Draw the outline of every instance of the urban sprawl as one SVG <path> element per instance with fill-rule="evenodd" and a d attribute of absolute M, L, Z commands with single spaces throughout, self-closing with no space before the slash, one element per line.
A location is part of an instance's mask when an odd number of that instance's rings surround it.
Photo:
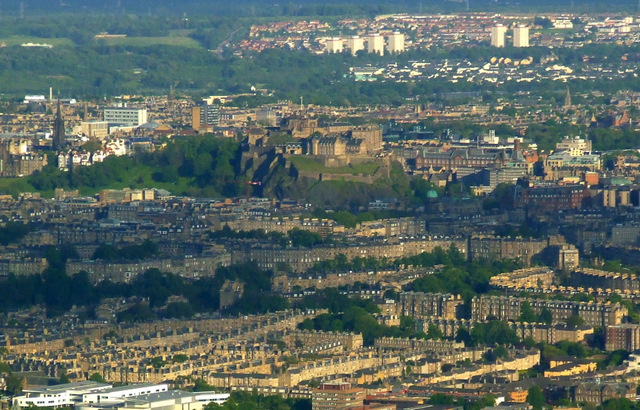
<path fill-rule="evenodd" d="M 579 85 L 590 81 L 633 81 L 640 54 L 606 56 L 582 53 L 586 46 L 633 45 L 640 42 L 640 22 L 636 16 L 559 14 L 531 16 L 468 12 L 448 15 L 391 14 L 370 19 L 296 20 L 253 24 L 245 37 L 236 36 L 224 44 L 235 58 L 247 58 L 271 48 L 319 55 L 342 53 L 364 60 L 334 85 L 368 82 L 371 86 L 439 81 L 490 88 L 439 92 L 434 98 L 408 98 L 402 103 L 359 106 L 320 105 L 285 99 L 251 108 L 246 99 L 279 95 L 257 84 L 245 93 L 191 97 L 172 91 L 167 95 L 117 95 L 98 100 L 66 98 L 53 89 L 2 106 L 0 129 L 0 348 L 0 409 L 34 408 L 200 410 L 251 395 L 278 396 L 319 409 L 459 409 L 624 408 L 640 396 L 640 92 L 632 86 L 594 91 Z M 438 59 L 420 59 L 420 50 L 467 49 Z M 535 87 L 548 81 L 555 83 L 552 98 Z M 486 58 L 468 57 L 475 47 L 490 51 Z M 58 46 L 27 43 L 33 53 Z M 372 57 L 398 56 L 398 63 L 380 62 Z M 507 90 L 512 83 L 532 84 L 529 89 Z M 101 33 L 99 39 L 124 38 L 120 33 Z M 567 62 L 566 50 L 572 50 L 576 63 Z"/>

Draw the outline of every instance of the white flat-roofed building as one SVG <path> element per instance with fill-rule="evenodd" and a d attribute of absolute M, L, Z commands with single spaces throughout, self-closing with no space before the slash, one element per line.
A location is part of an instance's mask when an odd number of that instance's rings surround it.
<path fill-rule="evenodd" d="M 215 401 L 217 403 L 224 403 L 229 396 L 227 393 L 225 398 L 216 394 L 194 393 L 178 390 L 172 390 L 165 392 L 152 394 L 126 399 L 124 404 L 123 409 L 144 409 L 167 410 L 200 410 L 209 403 Z"/>
<path fill-rule="evenodd" d="M 95 393 L 112 388 L 112 385 L 90 381 L 78 382 L 23 390 L 24 395 L 13 398 L 13 404 L 22 407 L 28 407 L 32 406 L 43 407 L 58 407 L 74 405 L 81 402 L 84 394 Z"/>
<path fill-rule="evenodd" d="M 221 393 L 201 392 L 195 393 L 178 390 L 168 390 L 162 392 L 125 397 L 111 401 L 104 401 L 93 403 L 84 402 L 75 406 L 75 410 L 124 410 L 128 409 L 151 410 L 201 410 L 209 403 L 223 404 L 229 397 L 230 393 Z M 124 386 L 130 388 L 136 386 Z"/>
<path fill-rule="evenodd" d="M 97 392 L 91 392 L 83 395 L 82 402 L 90 404 L 97 403 L 102 403 L 123 402 L 123 398 L 133 397 L 150 394 L 164 392 L 168 391 L 168 384 L 140 383 L 142 384 L 137 384 L 115 387 L 105 390 Z"/>
<path fill-rule="evenodd" d="M 230 394 L 228 393 L 217 393 L 203 392 L 195 395 L 195 399 L 199 402 L 205 403 L 205 405 L 210 403 L 223 404 L 229 398 Z"/>
<path fill-rule="evenodd" d="M 572 156 L 579 156 L 584 155 L 592 151 L 592 141 L 578 136 L 574 137 L 565 136 L 561 142 L 556 143 L 556 151 L 561 152 L 565 152 Z"/>
<path fill-rule="evenodd" d="M 104 109 L 104 121 L 114 125 L 130 126 L 137 127 L 148 122 L 148 117 L 147 110 L 143 108 L 113 107 Z"/>
<path fill-rule="evenodd" d="M 34 102 L 45 102 L 46 100 L 45 96 L 43 95 L 26 95 L 24 99 L 24 104 L 26 104 Z"/>

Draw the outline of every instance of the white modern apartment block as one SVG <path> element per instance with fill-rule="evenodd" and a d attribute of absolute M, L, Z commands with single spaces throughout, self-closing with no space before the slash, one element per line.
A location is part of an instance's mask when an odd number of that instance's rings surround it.
<path fill-rule="evenodd" d="M 352 36 L 347 39 L 347 47 L 351 53 L 352 55 L 356 55 L 358 51 L 364 50 L 364 41 L 361 37 L 357 36 Z"/>
<path fill-rule="evenodd" d="M 529 47 L 529 27 L 523 24 L 519 24 L 514 28 L 513 33 L 513 47 Z"/>
<path fill-rule="evenodd" d="M 390 54 L 400 53 L 404 52 L 405 48 L 405 38 L 404 34 L 398 32 L 394 32 L 389 36 L 388 41 L 388 50 Z"/>
<path fill-rule="evenodd" d="M 338 37 L 333 37 L 335 38 L 330 38 L 326 40 L 326 52 L 329 53 L 342 53 L 343 51 L 343 41 L 342 39 Z"/>
<path fill-rule="evenodd" d="M 496 47 L 505 47 L 505 36 L 507 29 L 503 24 L 498 24 L 491 28 L 491 46 Z"/>
<path fill-rule="evenodd" d="M 104 109 L 104 120 L 110 124 L 116 125 L 137 127 L 148 122 L 147 110 L 142 108 L 114 107 Z"/>
<path fill-rule="evenodd" d="M 367 47 L 368 53 L 373 53 L 381 55 L 384 55 L 384 37 L 377 33 L 371 33 L 367 38 Z"/>
<path fill-rule="evenodd" d="M 572 156 L 581 156 L 592 152 L 592 141 L 578 136 L 574 137 L 565 136 L 561 142 L 556 143 L 556 152 L 563 152 L 567 153 Z"/>

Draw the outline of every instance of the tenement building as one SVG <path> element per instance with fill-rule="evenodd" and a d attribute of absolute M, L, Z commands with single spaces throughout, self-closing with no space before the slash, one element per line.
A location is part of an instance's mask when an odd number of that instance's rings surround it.
<path fill-rule="evenodd" d="M 620 350 L 633 351 L 640 350 L 640 325 L 636 324 L 624 323 L 626 324 L 619 324 L 606 327 L 605 336 L 605 350 L 610 351 Z"/>
<path fill-rule="evenodd" d="M 571 281 L 574 286 L 587 287 L 617 290 L 624 292 L 640 292 L 640 279 L 635 275 L 624 273 L 609 272 L 600 270 L 584 268 L 572 272 L 571 277 Z"/>
<path fill-rule="evenodd" d="M 460 295 L 433 293 L 405 292 L 400 294 L 400 299 L 399 303 L 402 315 L 420 318 L 456 319 L 458 315 L 458 311 L 464 303 Z"/>
<path fill-rule="evenodd" d="M 619 303 L 603 302 L 605 303 L 550 300 L 541 300 L 517 297 L 495 296 L 480 295 L 472 298 L 472 320 L 481 321 L 491 317 L 504 321 L 517 320 L 521 314 L 523 303 L 528 302 L 532 310 L 538 314 L 544 309 L 550 310 L 554 323 L 566 322 L 569 317 L 576 315 L 581 317 L 587 325 L 595 327 L 619 324 L 628 313 L 628 309 Z"/>
<path fill-rule="evenodd" d="M 365 242 L 351 245 L 326 245 L 309 248 L 285 248 L 270 245 L 242 244 L 231 249 L 231 263 L 256 262 L 261 269 L 274 269 L 280 264 L 287 264 L 293 272 L 304 272 L 311 268 L 320 261 L 335 259 L 339 255 L 344 255 L 349 261 L 357 257 L 363 258 L 372 257 L 378 259 L 384 258 L 392 260 L 407 256 L 417 255 L 426 252 L 431 252 L 437 247 L 448 249 L 452 244 L 465 256 L 467 252 L 467 243 L 463 240 L 435 240 L 429 239 L 412 240 L 396 243 Z"/>

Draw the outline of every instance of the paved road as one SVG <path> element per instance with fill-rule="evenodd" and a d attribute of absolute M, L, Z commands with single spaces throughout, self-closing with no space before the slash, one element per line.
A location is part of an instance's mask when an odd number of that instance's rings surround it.
<path fill-rule="evenodd" d="M 230 34 L 228 38 L 221 43 L 219 45 L 216 50 L 216 53 L 222 56 L 222 53 L 227 44 L 231 42 L 233 38 L 234 35 L 242 29 L 240 28 L 238 28 Z"/>

